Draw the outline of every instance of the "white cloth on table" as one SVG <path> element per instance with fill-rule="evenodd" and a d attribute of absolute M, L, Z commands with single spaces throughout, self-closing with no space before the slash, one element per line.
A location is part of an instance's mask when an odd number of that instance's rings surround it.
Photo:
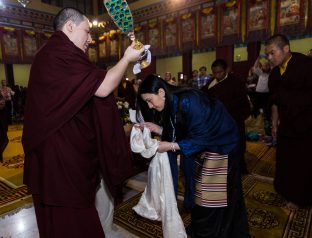
<path fill-rule="evenodd" d="M 144 128 L 143 132 L 134 126 L 131 132 L 130 141 L 132 152 L 139 153 L 145 158 L 149 158 L 153 157 L 150 163 L 148 171 L 148 179 L 147 184 L 139 202 L 133 209 L 138 214 L 143 217 L 153 220 L 162 221 L 163 236 L 166 238 L 173 238 L 171 237 L 183 238 L 187 237 L 185 230 L 184 225 L 179 213 L 173 185 L 172 177 L 167 152 L 163 153 L 157 153 L 158 143 L 157 139 L 151 139 L 151 134 L 148 128 Z"/>

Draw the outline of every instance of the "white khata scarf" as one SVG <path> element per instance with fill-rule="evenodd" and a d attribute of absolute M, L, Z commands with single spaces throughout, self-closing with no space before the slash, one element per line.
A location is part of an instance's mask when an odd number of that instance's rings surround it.
<path fill-rule="evenodd" d="M 158 143 L 157 139 L 151 139 L 151 134 L 148 128 L 144 128 L 143 134 L 139 128 L 133 127 L 131 132 L 130 141 L 132 152 L 139 153 L 145 158 L 149 158 L 153 157 L 150 163 L 148 171 L 148 179 L 147 184 L 140 200 L 136 206 L 132 208 L 136 213 L 143 217 L 153 220 L 162 221 L 163 234 L 164 238 L 173 238 L 171 237 L 183 238 L 187 238 L 183 222 L 178 211 L 176 198 L 173 186 L 172 176 L 169 162 L 167 152 L 163 153 L 157 153 Z"/>

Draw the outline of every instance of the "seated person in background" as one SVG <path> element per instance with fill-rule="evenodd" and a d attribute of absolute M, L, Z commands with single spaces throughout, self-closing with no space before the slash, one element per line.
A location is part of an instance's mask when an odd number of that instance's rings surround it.
<path fill-rule="evenodd" d="M 168 83 L 172 85 L 177 85 L 176 81 L 174 77 L 171 76 L 173 75 L 169 72 L 166 72 L 164 78 L 164 80 Z"/>
<path fill-rule="evenodd" d="M 199 79 L 198 70 L 194 70 L 192 71 L 191 86 L 194 88 L 199 89 L 199 81 L 198 83 Z"/>
<path fill-rule="evenodd" d="M 199 77 L 198 84 L 197 88 L 200 89 L 209 82 L 212 78 L 209 74 L 208 76 L 207 70 L 207 67 L 206 66 L 202 66 L 201 68 L 200 66 L 199 73 Z"/>
<path fill-rule="evenodd" d="M 192 85 L 190 80 L 189 80 L 187 75 L 181 74 L 180 78 L 179 83 L 178 85 L 180 86 L 187 87 L 191 87 Z"/>

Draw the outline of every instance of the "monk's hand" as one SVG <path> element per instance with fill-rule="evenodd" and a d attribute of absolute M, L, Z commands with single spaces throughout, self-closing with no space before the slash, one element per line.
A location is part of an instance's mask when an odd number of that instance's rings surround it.
<path fill-rule="evenodd" d="M 126 50 L 124 54 L 124 59 L 125 57 L 128 62 L 135 62 L 139 61 L 140 57 L 141 59 L 141 54 L 143 54 L 145 50 L 145 49 L 143 46 L 141 49 L 137 49 L 133 48 L 135 47 L 135 42 L 132 42 L 132 43 Z"/>

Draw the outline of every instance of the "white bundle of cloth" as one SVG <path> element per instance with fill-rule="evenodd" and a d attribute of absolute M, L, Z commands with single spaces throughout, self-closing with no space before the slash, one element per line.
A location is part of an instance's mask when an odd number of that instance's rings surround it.
<path fill-rule="evenodd" d="M 157 139 L 151 139 L 151 134 L 148 128 L 144 128 L 143 132 L 134 126 L 131 132 L 130 141 L 132 152 L 139 153 L 145 158 L 153 158 L 150 163 L 148 171 L 148 179 L 147 184 L 140 200 L 136 206 L 132 208 L 136 213 L 143 217 L 153 220 L 162 221 L 163 237 L 166 238 L 173 238 L 171 237 L 183 238 L 187 237 L 183 222 L 178 211 L 177 203 L 175 195 L 169 161 L 167 153 L 157 153 L 158 143 Z"/>
<path fill-rule="evenodd" d="M 147 55 L 145 60 L 146 62 L 146 63 L 150 64 L 151 62 L 151 51 L 149 50 L 150 46 L 151 45 L 144 45 L 145 50 Z M 141 71 L 141 64 L 140 62 L 136 62 L 138 63 L 134 64 L 133 68 L 133 72 L 135 75 L 140 73 Z"/>

